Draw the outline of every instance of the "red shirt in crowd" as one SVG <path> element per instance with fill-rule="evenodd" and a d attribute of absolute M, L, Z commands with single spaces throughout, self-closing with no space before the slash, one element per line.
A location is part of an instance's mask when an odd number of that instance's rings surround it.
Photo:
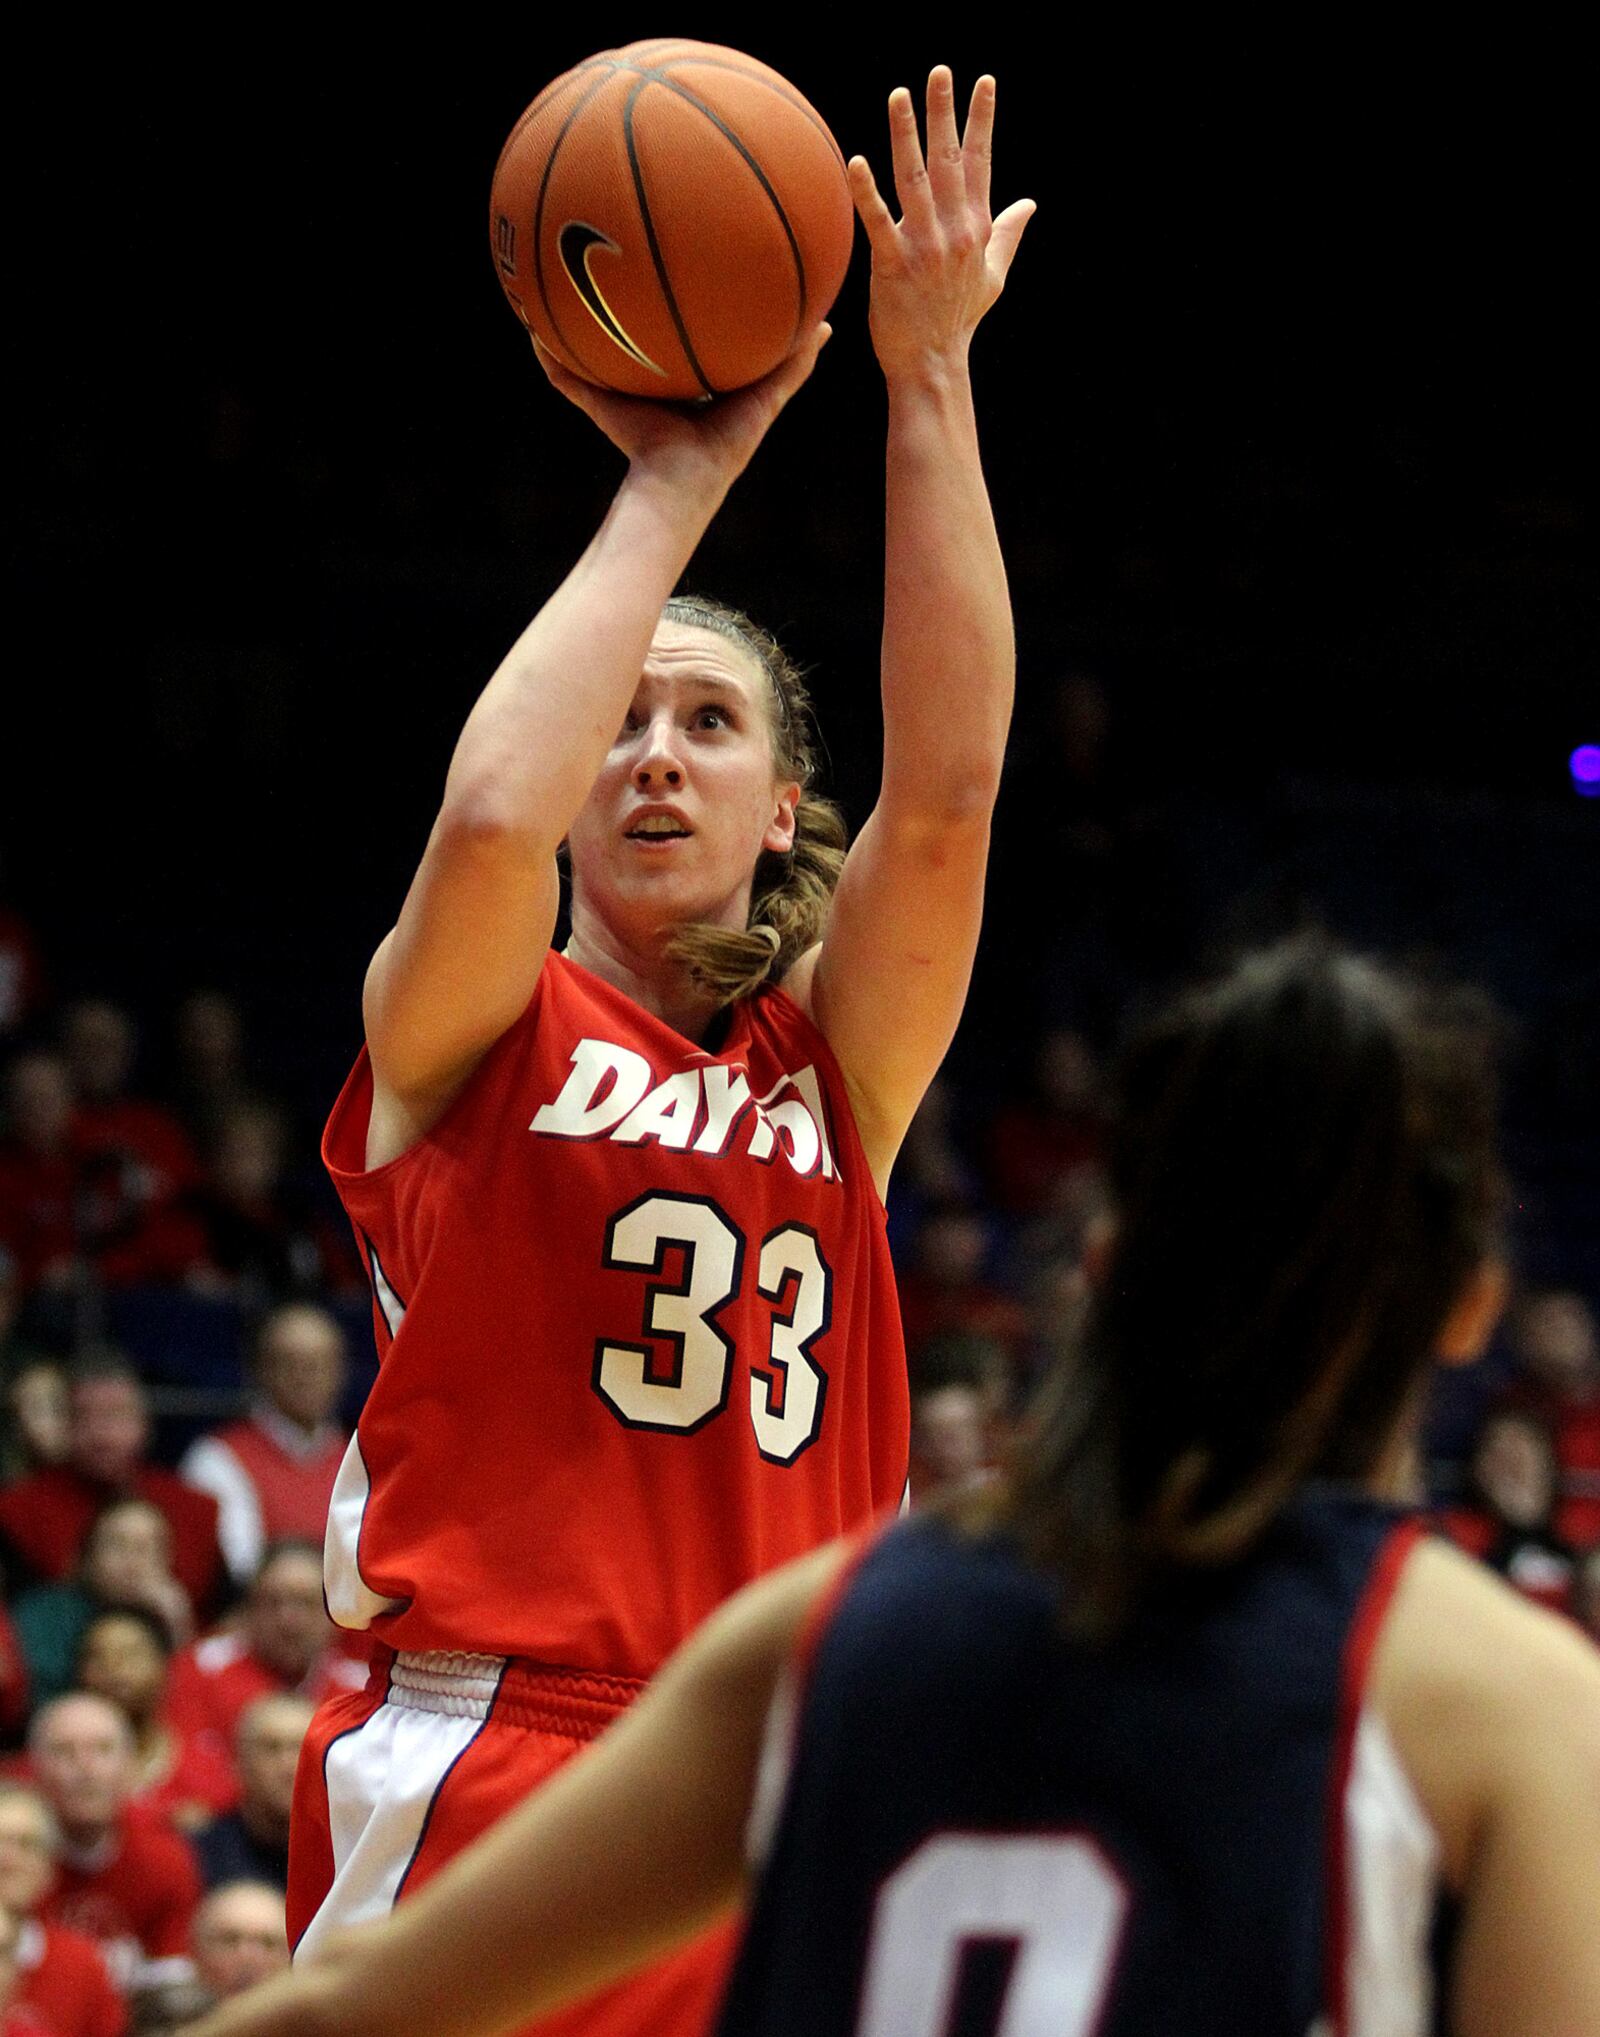
<path fill-rule="evenodd" d="M 319 1704 L 329 1697 L 361 1688 L 368 1678 L 368 1667 L 336 1648 L 328 1648 L 299 1685 L 291 1683 L 252 1652 L 245 1636 L 233 1630 L 210 1635 L 176 1655 L 170 1672 L 164 1716 L 172 1727 L 196 1742 L 206 1737 L 230 1750 L 239 1717 L 256 1698 L 293 1692 Z"/>
<path fill-rule="evenodd" d="M 65 1151 L 42 1155 L 15 1143 L 0 1143 L 0 1238 L 15 1257 L 24 1286 L 31 1286 L 51 1265 L 81 1256 L 91 1261 L 101 1279 L 113 1286 L 175 1281 L 207 1260 L 204 1230 L 172 1196 L 157 1192 L 160 1178 L 137 1156 L 118 1147 L 95 1145 L 76 1132 Z"/>
<path fill-rule="evenodd" d="M 100 1848 L 88 1856 L 75 1856 L 65 1848 L 57 1864 L 55 1881 L 39 1911 L 43 1922 L 62 1924 L 94 1940 L 118 1984 L 126 1989 L 166 1960 L 188 1961 L 191 1918 L 203 1892 L 199 1869 L 187 1842 L 148 1814 L 130 1810 Z"/>
<path fill-rule="evenodd" d="M 18 1736 L 28 1717 L 29 1695 L 27 1664 L 4 1603 L 0 1603 L 0 1735 L 8 1737 Z"/>
<path fill-rule="evenodd" d="M 100 1950 L 90 1938 L 59 1925 L 28 1919 L 22 1925 L 18 1948 L 18 1980 L 15 2001 L 33 2010 L 52 2037 L 123 2037 L 128 2020 L 125 2002 L 112 1980 Z"/>
<path fill-rule="evenodd" d="M 237 1806 L 240 1786 L 228 1743 L 210 1733 L 192 1734 L 173 1727 L 169 1716 L 166 1722 L 176 1746 L 172 1767 L 159 1779 L 137 1790 L 131 1801 L 134 1808 L 154 1816 L 181 1831 L 190 1831 Z"/>
<path fill-rule="evenodd" d="M 87 1531 L 99 1510 L 115 1494 L 67 1465 L 40 1470 L 0 1491 L 0 1535 L 40 1578 L 53 1583 L 67 1578 L 76 1567 Z M 172 1533 L 172 1569 L 198 1610 L 213 1600 L 221 1575 L 216 1502 L 210 1494 L 195 1490 L 161 1467 L 145 1464 L 136 1469 L 129 1494 L 154 1504 L 166 1518 Z"/>

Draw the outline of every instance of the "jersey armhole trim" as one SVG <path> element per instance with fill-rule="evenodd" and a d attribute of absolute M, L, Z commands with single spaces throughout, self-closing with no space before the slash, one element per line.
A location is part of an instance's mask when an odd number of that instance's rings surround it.
<path fill-rule="evenodd" d="M 438 1155 L 439 1137 L 476 1087 L 493 1058 L 526 1025 L 540 1002 L 551 959 L 560 959 L 552 949 L 546 956 L 533 990 L 522 1012 L 491 1042 L 438 1119 L 409 1146 L 389 1160 L 369 1170 L 364 1164 L 366 1144 L 376 1092 L 376 1075 L 365 1039 L 329 1114 L 321 1140 L 321 1159 L 342 1197 L 347 1188 L 358 1193 L 424 1164 Z M 365 1107 L 359 1132 L 363 1165 L 349 1168 L 336 1154 L 357 1130 L 346 1123 L 361 1103 L 361 1091 L 365 1091 Z"/>
<path fill-rule="evenodd" d="M 1351 1863 L 1346 1807 L 1373 1653 L 1407 1561 L 1427 1531 L 1424 1521 L 1413 1519 L 1397 1524 L 1379 1550 L 1363 1589 L 1346 1640 L 1341 1670 L 1336 1729 L 1327 1810 L 1326 1968 L 1325 1987 L 1329 2037 L 1352 2037 L 1350 2021 L 1350 1980 L 1353 1937 L 1351 1907 Z"/>

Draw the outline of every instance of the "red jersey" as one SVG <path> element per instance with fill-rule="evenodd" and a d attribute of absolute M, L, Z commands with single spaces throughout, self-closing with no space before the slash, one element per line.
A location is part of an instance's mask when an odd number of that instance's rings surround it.
<path fill-rule="evenodd" d="M 128 2024 L 127 2008 L 94 1941 L 62 1926 L 26 1919 L 22 1925 L 18 1949 L 19 1975 L 15 2001 L 32 2009 L 52 2037 L 121 2037 Z"/>
<path fill-rule="evenodd" d="M 646 1677 L 716 1605 L 749 1580 L 899 1502 L 906 1474 L 909 1422 L 904 1352 L 884 1221 L 836 1062 L 816 1026 L 775 988 L 736 1003 L 719 1050 L 702 1050 L 589 971 L 552 953 L 526 1012 L 493 1047 L 441 1121 L 403 1156 L 371 1172 L 363 1170 L 373 1076 L 364 1050 L 330 1117 L 323 1154 L 355 1228 L 374 1288 L 380 1369 L 337 1483 L 328 1527 L 327 1595 L 334 1618 L 400 1648 L 518 1655 L 605 1673 Z"/>
<path fill-rule="evenodd" d="M 188 1958 L 190 1921 L 203 1891 L 198 1867 L 186 1841 L 147 1814 L 130 1811 L 94 1858 L 75 1858 L 65 1851 L 58 1860 L 54 1883 L 39 1911 L 42 1921 L 63 1924 L 95 1940 L 120 1986 L 133 1986 L 141 1974 L 165 1961 Z"/>

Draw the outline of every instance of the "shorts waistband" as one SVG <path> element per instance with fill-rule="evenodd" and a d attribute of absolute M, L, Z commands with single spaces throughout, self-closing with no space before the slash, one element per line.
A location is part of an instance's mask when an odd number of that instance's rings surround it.
<path fill-rule="evenodd" d="M 401 1652 L 373 1667 L 386 1686 L 386 1702 L 409 1709 L 520 1726 L 582 1741 L 595 1738 L 645 1689 L 642 1680 L 532 1661 L 451 1651 Z"/>

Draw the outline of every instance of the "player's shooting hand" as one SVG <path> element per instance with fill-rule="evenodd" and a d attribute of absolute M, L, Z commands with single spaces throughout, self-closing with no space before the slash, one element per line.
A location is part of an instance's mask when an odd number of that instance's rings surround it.
<path fill-rule="evenodd" d="M 972 332 L 1000 294 L 1023 231 L 1036 208 L 1030 199 L 1015 201 L 996 219 L 990 213 L 990 171 L 995 95 L 995 80 L 985 74 L 974 88 L 964 134 L 957 132 L 952 73 L 941 65 L 929 75 L 926 112 L 927 150 L 924 156 L 911 93 L 898 87 L 888 101 L 895 190 L 903 216 L 896 222 L 863 156 L 849 163 L 852 193 L 872 250 L 870 326 L 878 358 L 888 379 L 915 374 L 936 362 L 963 363 Z"/>
<path fill-rule="evenodd" d="M 533 347 L 544 373 L 558 391 L 593 420 L 606 437 L 626 455 L 634 471 L 647 471 L 685 489 L 701 485 L 725 489 L 745 466 L 777 416 L 808 377 L 832 330 L 825 322 L 808 332 L 793 353 L 768 376 L 744 389 L 695 405 L 635 398 L 602 389 L 568 372 L 535 337 Z"/>

